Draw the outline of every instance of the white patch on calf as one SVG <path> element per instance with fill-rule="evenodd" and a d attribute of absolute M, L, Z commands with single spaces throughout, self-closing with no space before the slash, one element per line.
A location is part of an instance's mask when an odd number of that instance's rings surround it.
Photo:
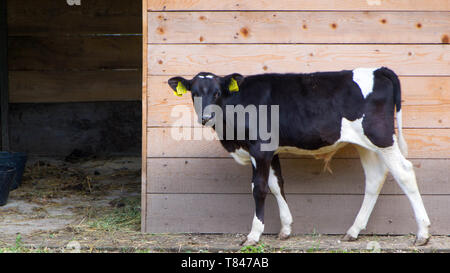
<path fill-rule="evenodd" d="M 313 156 L 318 155 L 331 153 L 341 148 L 347 144 L 345 143 L 341 143 L 337 142 L 332 145 L 323 147 L 322 147 L 316 150 L 308 150 L 290 146 L 282 146 L 278 148 L 275 152 L 275 154 L 287 153 L 291 154 L 304 155 L 309 155 Z"/>
<path fill-rule="evenodd" d="M 254 215 L 251 232 L 247 235 L 248 240 L 252 240 L 256 242 L 258 242 L 262 233 L 263 233 L 264 229 L 264 224 L 258 219 L 256 215 Z"/>
<path fill-rule="evenodd" d="M 358 68 L 353 70 L 353 81 L 357 83 L 361 90 L 363 97 L 366 98 L 373 90 L 374 81 L 374 77 L 373 72 L 379 68 Z"/>
<path fill-rule="evenodd" d="M 403 155 L 406 157 L 408 156 L 408 147 L 406 142 L 403 136 L 402 129 L 403 128 L 402 121 L 402 110 L 399 110 L 396 114 L 397 125 L 398 129 L 398 141 L 399 147 Z"/>
<path fill-rule="evenodd" d="M 234 158 L 234 159 L 236 162 L 242 165 L 247 165 L 251 162 L 250 155 L 248 152 L 241 148 L 240 148 L 229 154 Z"/>
<path fill-rule="evenodd" d="M 286 236 L 290 236 L 291 232 L 292 216 L 288 207 L 287 203 L 283 197 L 281 193 L 281 190 L 278 183 L 278 179 L 274 172 L 274 171 L 271 166 L 269 173 L 268 184 L 270 189 L 272 193 L 275 197 L 277 201 L 279 209 L 281 224 L 281 228 L 280 235 Z"/>
<path fill-rule="evenodd" d="M 340 139 L 336 142 L 344 142 L 356 144 L 373 151 L 380 149 L 380 148 L 373 144 L 368 137 L 364 134 L 364 130 L 362 124 L 364 117 L 351 121 L 345 118 L 342 119 L 341 126 L 341 134 Z M 395 135 L 393 135 L 393 141 L 395 141 Z"/>
<path fill-rule="evenodd" d="M 254 157 L 251 157 L 251 161 L 254 168 L 256 169 L 256 161 Z"/>

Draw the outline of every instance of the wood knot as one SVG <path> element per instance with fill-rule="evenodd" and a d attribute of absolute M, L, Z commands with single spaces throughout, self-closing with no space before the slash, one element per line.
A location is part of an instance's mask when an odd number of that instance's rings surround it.
<path fill-rule="evenodd" d="M 445 34 L 445 35 L 442 36 L 441 41 L 441 42 L 445 44 L 449 44 L 449 36 Z"/>
<path fill-rule="evenodd" d="M 202 15 L 203 16 L 198 17 L 200 18 L 198 19 L 203 21 L 206 20 L 206 17 Z"/>
<path fill-rule="evenodd" d="M 244 27 L 240 29 L 240 33 L 245 37 L 247 37 L 249 34 L 249 30 L 245 27 Z"/>
<path fill-rule="evenodd" d="M 330 28 L 336 29 L 337 28 L 337 24 L 336 23 L 332 23 L 330 26 L 332 27 Z"/>
<path fill-rule="evenodd" d="M 159 65 L 163 64 L 163 61 L 162 60 L 158 60 L 158 64 L 161 64 Z"/>
<path fill-rule="evenodd" d="M 382 19 L 379 21 L 383 24 L 386 24 L 387 22 L 387 20 L 383 18 L 384 19 Z"/>
<path fill-rule="evenodd" d="M 417 23 L 416 26 L 416 27 L 420 29 L 422 26 L 422 24 L 421 23 Z"/>
<path fill-rule="evenodd" d="M 263 67 L 264 68 L 262 69 L 266 71 L 268 68 L 265 64 Z"/>
<path fill-rule="evenodd" d="M 303 23 L 302 28 L 306 30 L 307 29 L 307 25 L 305 23 L 304 25 Z"/>
<path fill-rule="evenodd" d="M 161 35 L 165 34 L 164 33 L 164 29 L 162 27 L 158 27 L 157 29 L 157 33 Z"/>
<path fill-rule="evenodd" d="M 199 39 L 200 42 L 203 42 L 204 40 L 203 36 L 200 36 Z"/>

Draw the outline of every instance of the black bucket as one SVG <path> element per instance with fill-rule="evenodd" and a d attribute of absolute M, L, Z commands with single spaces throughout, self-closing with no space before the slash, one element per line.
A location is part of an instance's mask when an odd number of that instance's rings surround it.
<path fill-rule="evenodd" d="M 2 206 L 6 204 L 8 199 L 11 185 L 13 183 L 16 173 L 16 169 L 14 166 L 8 165 L 0 165 L 0 206 Z"/>
<path fill-rule="evenodd" d="M 14 181 L 12 182 L 10 190 L 12 190 L 16 189 L 20 186 L 22 182 L 22 178 L 24 171 L 27 159 L 27 154 L 22 152 L 9 152 L 4 151 L 0 152 L 0 165 L 7 165 L 14 166 L 16 169 L 16 175 Z"/>

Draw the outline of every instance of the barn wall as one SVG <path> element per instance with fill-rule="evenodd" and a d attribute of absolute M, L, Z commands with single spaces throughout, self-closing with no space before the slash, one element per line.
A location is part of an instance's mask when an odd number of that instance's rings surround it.
<path fill-rule="evenodd" d="M 10 105 L 10 140 L 13 146 L 13 150 L 19 150 L 37 155 L 60 156 L 67 156 L 75 150 L 87 155 L 111 155 L 115 154 L 132 155 L 140 155 L 141 136 L 141 107 L 139 101 L 104 101 L 102 102 L 42 103 L 18 103 Z"/>
<path fill-rule="evenodd" d="M 137 0 L 131 1 L 109 0 L 81 1 L 81 5 L 68 6 L 67 1 L 41 0 L 8 0 L 7 4 L 8 18 L 8 59 L 10 104 L 11 149 L 35 154 L 58 155 L 66 155 L 75 149 L 106 153 L 123 153 L 140 154 L 141 90 L 140 86 L 142 70 L 141 62 L 142 54 L 141 2 Z M 121 130 L 122 134 L 110 134 L 107 141 L 101 132 L 116 132 Z M 89 125 L 80 127 L 81 122 Z"/>
<path fill-rule="evenodd" d="M 237 72 L 245 75 L 270 72 L 309 72 L 383 66 L 389 67 L 399 74 L 402 87 L 404 129 L 409 148 L 409 158 L 414 165 L 422 195 L 432 223 L 431 231 L 435 234 L 450 234 L 450 215 L 447 210 L 450 204 L 450 122 L 449 118 L 450 78 L 450 6 L 447 0 L 353 1 L 216 1 L 213 6 L 209 1 L 144 0 L 144 72 L 143 95 L 145 110 L 143 120 L 143 229 L 147 232 L 204 232 L 208 233 L 237 232 L 244 233 L 250 230 L 254 207 L 250 192 L 251 168 L 236 164 L 217 141 L 176 141 L 169 136 L 176 117 L 172 117 L 170 111 L 174 105 L 184 105 L 193 111 L 190 96 L 175 97 L 167 84 L 169 77 L 180 75 L 190 77 L 201 71 L 209 71 L 221 75 Z M 283 155 L 281 162 L 286 185 L 287 199 L 294 217 L 293 233 L 310 233 L 314 231 L 333 234 L 342 234 L 350 227 L 361 205 L 364 189 L 364 175 L 354 148 L 346 147 L 337 153 L 331 164 L 334 174 L 322 173 L 323 163 L 310 158 Z M 380 234 L 404 234 L 417 231 L 410 205 L 393 179 L 389 176 L 365 232 Z M 273 197 L 269 195 L 266 207 L 266 232 L 277 233 L 280 227 L 277 208 Z"/>

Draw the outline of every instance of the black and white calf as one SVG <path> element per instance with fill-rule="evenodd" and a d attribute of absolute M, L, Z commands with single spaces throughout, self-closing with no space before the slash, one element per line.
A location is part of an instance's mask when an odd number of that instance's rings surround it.
<path fill-rule="evenodd" d="M 383 68 L 360 68 L 352 70 L 335 72 L 322 72 L 307 74 L 263 74 L 244 77 L 239 74 L 232 74 L 221 78 L 211 73 L 202 72 L 190 80 L 179 77 L 171 78 L 167 83 L 180 94 L 187 90 L 191 91 L 193 100 L 200 97 L 204 108 L 209 105 L 216 105 L 225 110 L 226 106 L 279 105 L 279 142 L 276 149 L 269 151 L 261 151 L 261 145 L 265 142 L 259 136 L 255 139 L 232 140 L 228 139 L 221 140 L 222 145 L 239 164 L 251 164 L 253 169 L 252 189 L 255 202 L 255 212 L 251 231 L 246 238 L 245 245 L 257 244 L 264 229 L 264 202 L 269 189 L 275 196 L 279 207 L 281 222 L 280 239 L 289 238 L 291 233 L 292 217 L 284 195 L 283 182 L 278 154 L 283 152 L 299 154 L 318 155 L 330 158 L 336 150 L 349 143 L 355 145 L 359 153 L 365 176 L 365 193 L 362 206 L 353 224 L 344 236 L 344 240 L 355 240 L 360 232 L 365 228 L 387 174 L 389 170 L 408 198 L 413 208 L 418 227 L 418 231 L 415 244 L 420 245 L 426 244 L 430 238 L 429 231 L 430 222 L 425 209 L 417 186 L 413 165 L 406 158 L 407 148 L 402 132 L 401 98 L 400 85 L 398 78 L 393 71 Z M 215 116 L 197 111 L 198 118 L 205 124 Z M 394 113 L 396 109 L 398 136 L 394 134 Z M 271 128 L 269 123 L 266 128 Z"/>

